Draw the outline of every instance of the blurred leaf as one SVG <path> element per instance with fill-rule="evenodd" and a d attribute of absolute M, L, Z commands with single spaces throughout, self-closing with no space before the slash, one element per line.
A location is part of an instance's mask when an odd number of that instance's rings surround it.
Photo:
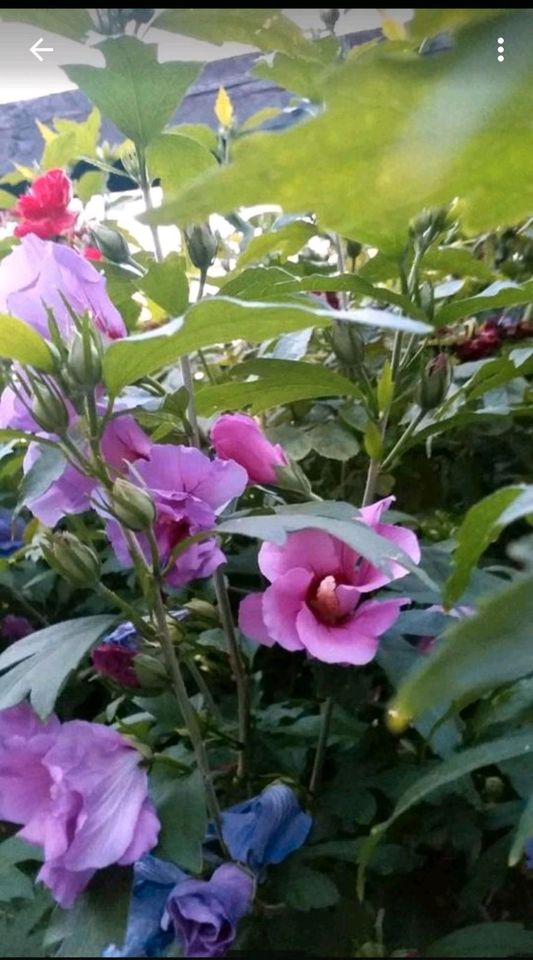
<path fill-rule="evenodd" d="M 345 462 L 356 456 L 360 449 L 359 443 L 352 433 L 338 421 L 327 421 L 313 427 L 308 433 L 308 438 L 313 449 L 321 456 L 338 461 Z"/>
<path fill-rule="evenodd" d="M 520 818 L 509 855 L 509 865 L 514 866 L 523 858 L 526 842 L 533 838 L 533 793 L 527 803 Z"/>
<path fill-rule="evenodd" d="M 107 615 L 98 615 L 65 621 L 35 632 L 23 639 L 11 644 L 0 656 L 0 709 L 5 709 L 21 702 L 29 695 L 31 704 L 40 717 L 45 718 L 52 712 L 56 699 L 73 671 L 102 634 L 114 624 L 117 618 Z"/>
<path fill-rule="evenodd" d="M 216 161 L 211 151 L 201 143 L 189 136 L 175 133 L 164 133 L 152 141 L 147 151 L 147 155 L 150 177 L 161 179 L 165 197 L 171 196 L 181 190 L 193 180 L 212 167 L 216 166 Z"/>
<path fill-rule="evenodd" d="M 478 614 L 457 622 L 440 637 L 437 647 L 428 658 L 423 658 L 401 686 L 391 705 L 395 725 L 401 726 L 431 707 L 445 709 L 454 704 L 461 706 L 474 700 L 491 689 L 531 673 L 531 623 L 533 619 L 533 579 L 529 577 L 506 586 L 489 599 L 481 602 Z"/>
<path fill-rule="evenodd" d="M 161 131 L 180 103 L 188 88 L 198 76 L 202 65 L 198 63 L 176 62 L 158 63 L 157 58 L 157 45 L 143 43 L 133 36 L 123 36 L 118 38 L 105 40 L 97 48 L 103 53 L 106 63 L 105 68 L 77 65 L 62 67 L 69 79 L 83 91 L 101 112 L 103 116 L 113 121 L 120 131 L 141 148 L 148 146 Z"/>
<path fill-rule="evenodd" d="M 453 558 L 453 571 L 445 586 L 444 598 L 446 605 L 453 605 L 462 595 L 467 586 L 471 572 L 480 557 L 491 543 L 496 539 L 507 524 L 533 513 L 533 486 L 518 485 L 501 488 L 477 503 L 469 510 L 456 534 L 456 545 Z"/>
<path fill-rule="evenodd" d="M 178 199 L 149 215 L 145 221 L 157 223 L 201 221 L 214 211 L 225 213 L 245 204 L 277 203 L 288 213 L 313 210 L 324 228 L 398 254 L 404 245 L 408 222 L 420 211 L 459 199 L 468 231 L 482 231 L 529 216 L 533 203 L 532 191 L 523 185 L 533 183 L 533 146 L 526 122 L 533 108 L 532 64 L 529 40 L 533 13 L 513 10 L 488 23 L 482 22 L 462 31 L 453 50 L 433 56 L 419 56 L 400 43 L 369 44 L 348 58 L 324 83 L 325 110 L 320 116 L 281 133 L 255 133 L 235 143 L 232 163 L 204 176 Z M 513 51 L 513 70 L 495 71 L 495 31 L 501 32 Z M 357 204 L 345 202 L 356 190 Z"/>
<path fill-rule="evenodd" d="M 43 927 L 48 914 L 54 905 L 49 892 L 41 887 L 36 887 L 34 897 L 24 903 L 18 903 L 15 911 L 9 908 L 4 911 L 0 905 L 0 940 L 2 953 L 6 957 L 14 958 L 43 957 L 47 955 L 43 946 Z"/>
<path fill-rule="evenodd" d="M 59 446 L 47 446 L 42 447 L 38 457 L 23 477 L 19 489 L 18 505 L 19 509 L 27 502 L 45 493 L 53 482 L 61 476 L 65 469 L 67 462 Z"/>
<path fill-rule="evenodd" d="M 205 387 L 197 393 L 196 400 L 198 411 L 202 416 L 208 416 L 220 410 L 239 410 L 245 406 L 250 406 L 251 413 L 255 414 L 278 405 L 308 398 L 335 396 L 359 395 L 360 391 L 356 385 L 333 370 L 314 364 L 296 361 L 265 359 L 259 359 L 241 363 L 231 371 L 232 381 Z M 247 381 L 240 379 L 254 375 L 255 380 Z"/>
<path fill-rule="evenodd" d="M 49 947 L 61 944 L 54 956 L 71 958 L 84 957 L 101 957 L 104 949 L 111 944 L 123 944 L 130 899 L 132 878 L 132 869 L 114 866 L 97 872 L 87 888 L 68 911 L 56 907 L 44 944 Z"/>
<path fill-rule="evenodd" d="M 307 911 L 314 909 L 323 909 L 334 905 L 339 899 L 339 892 L 330 877 L 311 868 L 300 864 L 294 864 L 289 867 L 287 881 L 287 888 L 285 900 L 288 906 L 296 910 Z"/>
<path fill-rule="evenodd" d="M 302 220 L 296 220 L 276 229 L 261 234 L 252 238 L 245 250 L 238 259 L 238 268 L 262 261 L 268 255 L 275 256 L 283 261 L 299 252 L 309 239 L 316 234 L 316 225 Z"/>
<path fill-rule="evenodd" d="M 167 316 L 172 318 L 181 317 L 188 307 L 189 301 L 189 293 L 187 277 L 184 268 L 183 258 L 178 253 L 171 253 L 160 263 L 155 262 L 151 264 L 146 274 L 136 282 L 139 289 L 166 312 Z"/>
<path fill-rule="evenodd" d="M 439 271 L 445 274 L 455 274 L 461 277 L 469 277 L 488 282 L 493 279 L 493 273 L 488 265 L 476 257 L 465 248 L 450 246 L 445 247 L 430 247 L 423 257 L 422 263 L 424 270 Z"/>
<path fill-rule="evenodd" d="M 314 45 L 304 37 L 299 27 L 277 9 L 247 9 L 245 16 L 240 8 L 197 9 L 185 8 L 164 10 L 153 23 L 158 29 L 170 31 L 219 45 L 229 41 L 249 45 L 269 53 L 276 50 L 315 59 Z"/>
<path fill-rule="evenodd" d="M 475 23 L 494 18 L 504 12 L 506 8 L 485 8 L 475 9 L 468 8 L 464 9 L 415 9 L 415 15 L 408 25 L 408 35 L 417 40 L 422 40 L 427 37 L 432 37 L 442 32 L 455 31 Z"/>
<path fill-rule="evenodd" d="M 445 325 L 467 317 L 474 316 L 484 311 L 525 304 L 533 302 L 533 279 L 521 285 L 507 281 L 496 281 L 478 295 L 461 300 L 457 300 L 443 305 L 437 315 L 438 325 Z"/>
<path fill-rule="evenodd" d="M 205 837 L 207 825 L 204 784 L 200 771 L 196 770 L 187 776 L 183 776 L 174 764 L 162 758 L 156 759 L 152 766 L 150 776 L 151 793 L 161 824 L 161 831 L 155 855 L 173 861 L 183 869 L 195 873 L 201 872 L 203 859 L 202 846 Z"/>
<path fill-rule="evenodd" d="M 41 161 L 41 166 L 44 171 L 59 167 L 66 168 L 81 157 L 95 157 L 99 138 L 101 119 L 98 109 L 93 108 L 86 120 L 79 122 L 66 119 L 54 119 L 55 130 L 47 131 L 43 124 L 36 122 L 45 141 L 45 146 Z"/>
<path fill-rule="evenodd" d="M 484 923 L 470 926 L 449 934 L 425 948 L 424 952 L 428 957 L 461 958 L 497 958 L 521 955 L 528 956 L 533 950 L 533 932 L 525 930 L 522 923 L 502 922 Z"/>
<path fill-rule="evenodd" d="M 93 23 L 87 9 L 69 9 L 13 8 L 11 9 L 0 9 L 0 19 L 7 22 L 26 23 L 37 29 L 54 33 L 75 40 L 82 40 L 93 27 Z"/>
<path fill-rule="evenodd" d="M 5 313 L 0 313 L 0 356 L 5 359 L 14 360 L 48 372 L 53 371 L 53 360 L 45 340 L 28 324 L 23 321 Z"/>
<path fill-rule="evenodd" d="M 74 190 L 75 194 L 83 203 L 87 203 L 93 196 L 97 195 L 104 194 L 106 183 L 106 174 L 100 171 L 87 171 L 80 176 L 75 182 Z"/>
<path fill-rule="evenodd" d="M 17 196 L 8 192 L 4 190 L 0 189 L 0 210 L 8 210 L 12 208 L 17 202 Z"/>

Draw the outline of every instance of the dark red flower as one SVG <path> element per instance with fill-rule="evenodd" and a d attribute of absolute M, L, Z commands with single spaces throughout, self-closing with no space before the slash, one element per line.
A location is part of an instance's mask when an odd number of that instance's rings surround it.
<path fill-rule="evenodd" d="M 502 338 L 498 330 L 490 327 L 479 330 L 477 334 L 461 343 L 455 344 L 455 354 L 461 361 L 466 362 L 480 359 L 484 359 L 493 355 L 500 347 L 502 342 Z"/>
<path fill-rule="evenodd" d="M 339 310 L 341 309 L 341 303 L 340 298 L 337 292 L 333 291 L 313 291 L 314 295 L 326 301 L 329 306 L 334 309 Z"/>
<path fill-rule="evenodd" d="M 110 643 L 100 643 L 93 651 L 91 657 L 93 665 L 97 672 L 114 680 L 125 687 L 136 687 L 140 686 L 133 664 L 133 660 L 136 655 L 137 650 L 111 641 Z"/>
<path fill-rule="evenodd" d="M 67 209 L 72 197 L 72 184 L 62 169 L 54 169 L 47 172 L 35 180 L 26 194 L 18 199 L 14 212 L 20 221 L 15 230 L 15 235 L 21 237 L 31 233 L 35 234 L 42 239 L 49 239 L 64 234 L 71 230 L 77 220 L 77 214 Z"/>

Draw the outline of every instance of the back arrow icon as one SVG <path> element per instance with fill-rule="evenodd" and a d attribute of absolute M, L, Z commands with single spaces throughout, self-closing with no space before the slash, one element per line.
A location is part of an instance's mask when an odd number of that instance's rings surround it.
<path fill-rule="evenodd" d="M 54 48 L 41 47 L 41 45 L 44 41 L 44 38 L 40 37 L 30 48 L 30 52 L 42 63 L 44 59 L 41 55 L 41 53 L 54 52 Z"/>

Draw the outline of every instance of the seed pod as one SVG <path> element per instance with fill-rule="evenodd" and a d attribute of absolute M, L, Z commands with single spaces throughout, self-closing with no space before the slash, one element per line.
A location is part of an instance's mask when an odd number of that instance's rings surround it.
<path fill-rule="evenodd" d="M 51 567 L 65 579 L 73 585 L 79 587 L 89 587 L 94 585 L 100 580 L 100 562 L 97 555 L 93 549 L 68 532 L 63 532 L 49 538 L 48 542 L 44 543 L 42 549 L 46 560 Z"/>
<path fill-rule="evenodd" d="M 147 529 L 154 522 L 156 515 L 155 506 L 149 494 L 141 488 L 120 477 L 113 485 L 110 504 L 113 515 L 127 528 L 135 532 L 140 532 Z"/>
<path fill-rule="evenodd" d="M 205 223 L 185 228 L 184 233 L 186 243 L 190 258 L 194 266 L 201 270 L 205 271 L 210 267 L 214 260 L 216 255 L 218 244 L 217 239 L 213 233 L 208 223 Z"/>

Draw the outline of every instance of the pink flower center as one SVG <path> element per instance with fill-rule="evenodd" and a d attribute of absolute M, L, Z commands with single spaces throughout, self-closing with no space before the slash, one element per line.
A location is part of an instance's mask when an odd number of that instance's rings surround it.
<path fill-rule="evenodd" d="M 336 623 L 345 616 L 341 611 L 339 601 L 336 593 L 337 585 L 337 581 L 334 575 L 328 575 L 319 582 L 317 587 L 313 585 L 309 603 L 315 613 L 322 622 L 330 624 Z"/>

